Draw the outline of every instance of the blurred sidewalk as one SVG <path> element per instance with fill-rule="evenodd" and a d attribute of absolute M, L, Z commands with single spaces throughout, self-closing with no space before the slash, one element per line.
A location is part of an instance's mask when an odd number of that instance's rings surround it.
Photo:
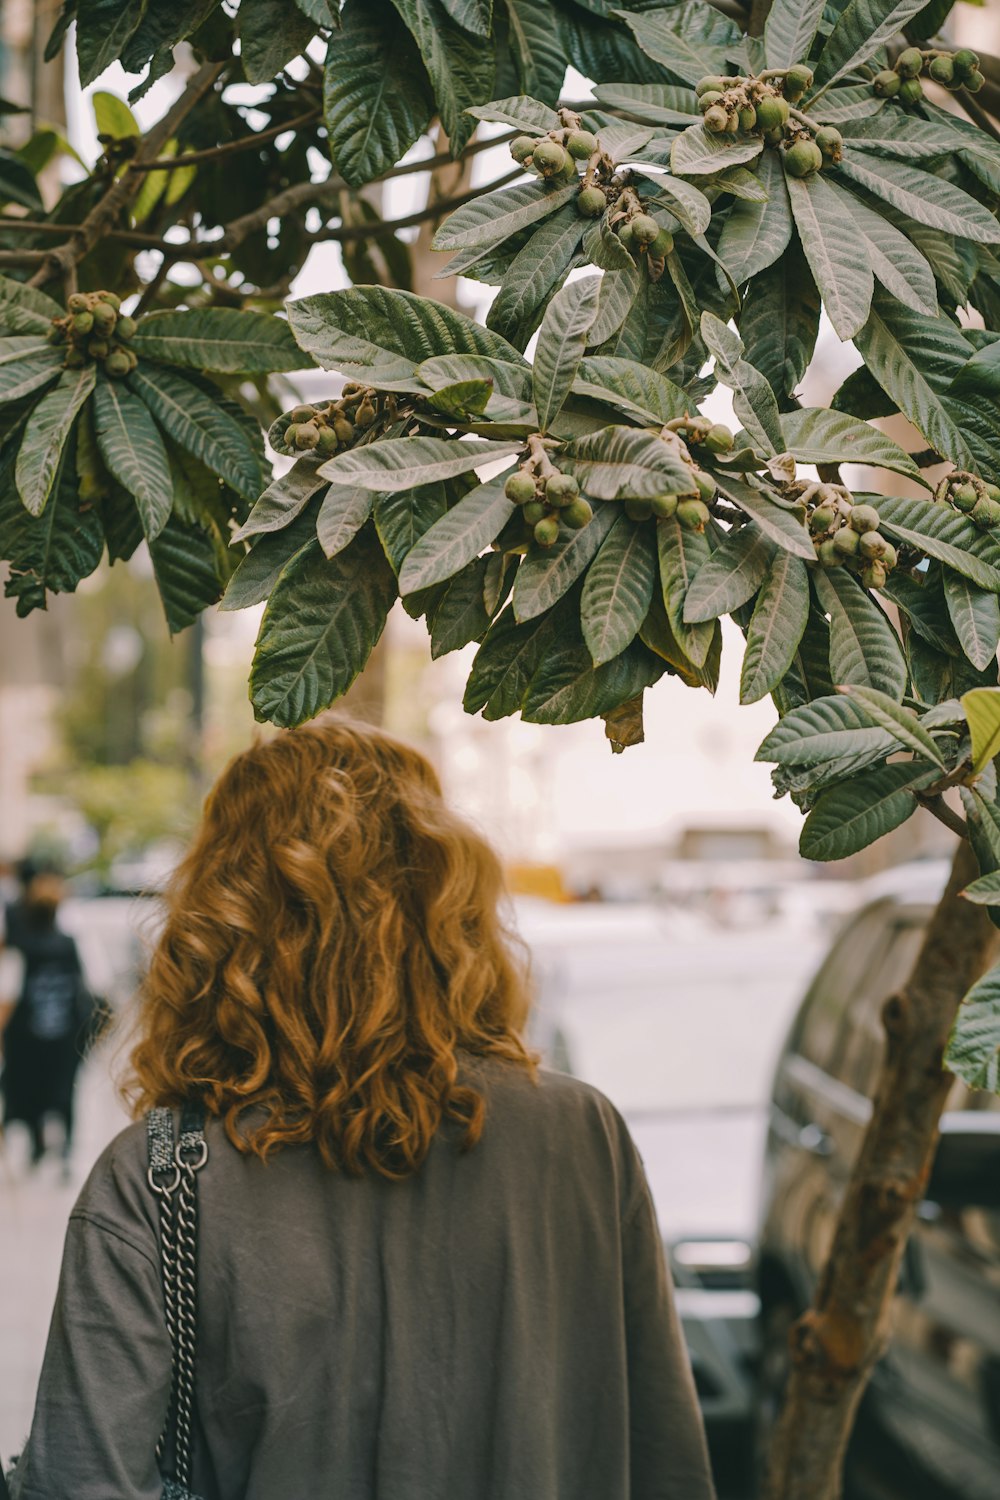
<path fill-rule="evenodd" d="M 71 1180 L 63 1182 L 57 1153 L 51 1153 L 34 1173 L 27 1172 L 28 1146 L 26 1132 L 13 1124 L 6 1139 L 0 1138 L 0 1455 L 5 1463 L 18 1451 L 28 1432 L 47 1331 L 55 1295 L 68 1215 L 91 1166 L 106 1144 L 127 1122 L 108 1075 L 109 1057 L 106 1049 L 99 1049 L 81 1070 L 78 1083 L 78 1126 Z"/>

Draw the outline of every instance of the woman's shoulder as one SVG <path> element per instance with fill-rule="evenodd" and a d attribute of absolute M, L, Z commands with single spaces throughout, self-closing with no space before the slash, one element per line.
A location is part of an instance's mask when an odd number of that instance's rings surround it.
<path fill-rule="evenodd" d="M 147 1180 L 147 1126 L 144 1118 L 128 1125 L 112 1138 L 95 1162 L 82 1188 L 71 1213 L 71 1218 L 85 1220 L 134 1244 L 148 1254 L 155 1251 L 157 1210 L 156 1200 Z"/>

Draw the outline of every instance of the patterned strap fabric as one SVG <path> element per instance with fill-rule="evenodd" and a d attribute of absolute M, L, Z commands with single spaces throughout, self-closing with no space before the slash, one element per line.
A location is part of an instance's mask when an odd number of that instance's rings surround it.
<path fill-rule="evenodd" d="M 186 1500 L 190 1493 L 197 1315 L 197 1173 L 207 1161 L 208 1149 L 204 1134 L 204 1114 L 199 1106 L 187 1104 L 182 1111 L 179 1138 L 175 1146 L 172 1112 L 166 1108 L 152 1109 L 147 1118 L 148 1180 L 160 1203 L 160 1244 L 165 1313 L 171 1348 L 171 1396 L 166 1423 L 155 1452 L 162 1466 L 172 1457 L 173 1476 L 165 1481 L 164 1500 Z"/>

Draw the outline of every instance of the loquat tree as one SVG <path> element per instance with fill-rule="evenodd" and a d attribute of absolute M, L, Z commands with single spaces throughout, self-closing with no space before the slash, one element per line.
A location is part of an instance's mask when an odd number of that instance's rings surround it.
<path fill-rule="evenodd" d="M 887 1045 L 872 1116 L 813 1302 L 792 1331 L 786 1403 L 774 1435 L 767 1492 L 775 1500 L 834 1500 L 859 1399 L 889 1336 L 893 1287 L 930 1167 L 949 1082 L 1000 1090 L 1000 967 L 987 971 L 1000 914 L 1000 678 L 1000 128 L 1000 63 L 949 43 L 950 0 L 798 0 L 609 4 L 602 0 L 184 0 L 171 6 L 66 0 L 49 51 L 54 56 L 73 21 L 82 84 L 119 58 L 143 91 L 173 68 L 178 44 L 195 63 L 164 117 L 141 133 L 126 102 L 98 93 L 101 159 L 47 208 L 36 176 L 67 143 L 45 128 L 0 160 L 0 552 L 21 614 L 145 543 L 171 632 L 209 608 L 266 603 L 249 680 L 257 717 L 294 727 L 338 699 L 365 665 L 395 601 L 426 622 L 435 656 L 478 642 L 464 700 L 468 712 L 554 724 L 599 717 L 616 750 L 642 739 L 642 696 L 660 680 L 715 690 L 726 615 L 745 636 L 740 700 L 772 699 L 778 720 L 757 754 L 804 813 L 801 852 L 815 861 L 851 856 L 925 807 L 957 835 L 955 864 L 911 979 L 886 1005 Z M 512 161 L 495 182 L 436 195 L 401 219 L 383 219 L 370 188 L 429 166 L 407 154 L 431 130 L 435 169 L 507 139 Z M 414 290 L 405 230 L 428 222 L 453 274 L 496 288 L 485 326 Z M 863 361 L 824 408 L 801 403 L 823 313 Z M 338 241 L 351 287 L 283 303 L 315 245 Z M 322 400 L 292 402 L 285 374 L 311 365 L 330 372 Z M 699 412 L 717 383 L 730 389 L 738 433 Z M 871 423 L 899 413 L 920 435 L 909 451 Z M 592 100 L 563 97 L 568 65 L 593 83 Z M 282 463 L 271 473 L 262 426 Z"/>

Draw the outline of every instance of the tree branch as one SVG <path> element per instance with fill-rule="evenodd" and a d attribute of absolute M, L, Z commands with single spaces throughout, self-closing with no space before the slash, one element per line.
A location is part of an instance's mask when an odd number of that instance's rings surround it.
<path fill-rule="evenodd" d="M 966 820 L 952 810 L 940 794 L 929 796 L 917 792 L 915 800 L 952 832 L 963 838 L 968 837 L 968 826 Z"/>
<path fill-rule="evenodd" d="M 319 118 L 321 112 L 315 108 L 289 121 L 212 148 L 185 153 L 176 157 L 161 157 L 146 161 L 131 163 L 131 170 L 139 172 L 174 169 L 213 160 L 256 147 L 287 132 L 292 131 Z"/>

